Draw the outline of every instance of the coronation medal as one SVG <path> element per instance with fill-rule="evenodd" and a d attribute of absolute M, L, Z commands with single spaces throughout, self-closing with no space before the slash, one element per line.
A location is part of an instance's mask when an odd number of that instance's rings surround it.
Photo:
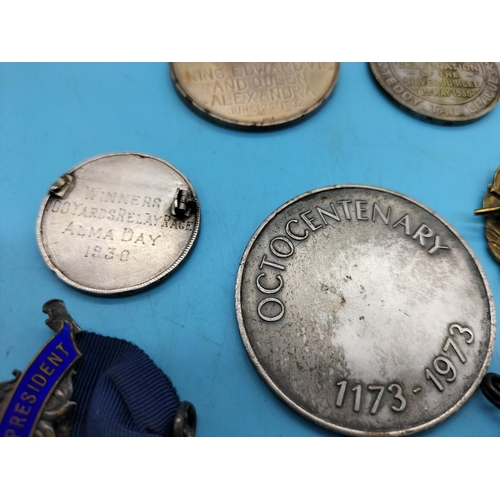
<path fill-rule="evenodd" d="M 184 99 L 197 110 L 214 120 L 227 125 L 244 128 L 263 128 L 286 124 L 308 115 L 322 104 L 332 92 L 337 82 L 340 64 L 323 62 L 246 62 L 242 63 L 184 62 L 170 63 L 170 72 L 177 89 Z"/>
<path fill-rule="evenodd" d="M 460 235 L 431 210 L 401 194 L 369 186 L 341 185 L 314 190 L 296 197 L 273 212 L 258 229 L 248 244 L 239 267 L 236 286 L 236 308 L 239 328 L 244 344 L 255 367 L 276 394 L 294 410 L 319 425 L 344 434 L 370 436 L 405 435 L 424 430 L 440 422 L 459 409 L 478 387 L 490 361 L 495 337 L 495 310 L 488 282 L 475 256 Z"/>
<path fill-rule="evenodd" d="M 81 290 L 98 294 L 110 295 L 136 291 L 152 285 L 165 278 L 183 261 L 193 246 L 198 233 L 200 221 L 200 206 L 193 187 L 187 178 L 170 164 L 156 157 L 135 153 L 116 153 L 97 157 L 80 164 L 58 179 L 42 202 L 37 225 L 38 244 L 45 262 L 63 281 Z"/>
<path fill-rule="evenodd" d="M 481 117 L 493 109 L 497 103 L 500 96 L 500 72 L 498 64 L 494 62 L 461 62 L 457 63 L 445 62 L 434 63 L 430 62 L 375 62 L 370 64 L 373 75 L 382 88 L 399 104 L 416 115 L 438 122 L 452 124 L 468 122 Z"/>

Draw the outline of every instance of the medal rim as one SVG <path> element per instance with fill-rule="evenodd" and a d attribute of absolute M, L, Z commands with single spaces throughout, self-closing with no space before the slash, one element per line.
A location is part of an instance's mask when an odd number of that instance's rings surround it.
<path fill-rule="evenodd" d="M 180 266 L 193 247 L 197 239 L 201 218 L 201 214 L 199 201 L 193 186 L 189 180 L 184 174 L 171 164 L 160 158 L 149 154 L 134 152 L 116 152 L 96 156 L 86 160 L 64 173 L 71 174 L 80 168 L 90 163 L 98 161 L 102 159 L 117 156 L 137 156 L 152 159 L 160 162 L 181 176 L 191 190 L 196 207 L 195 220 L 192 236 L 181 254 L 167 269 L 147 280 L 135 285 L 105 290 L 84 285 L 74 281 L 69 278 L 56 266 L 51 262 L 48 251 L 45 248 L 43 241 L 43 234 L 42 223 L 45 212 L 45 208 L 52 195 L 50 192 L 46 194 L 41 204 L 36 224 L 37 242 L 39 249 L 46 264 L 61 280 L 67 284 L 84 292 L 100 295 L 110 296 L 119 295 L 141 291 L 157 284 L 163 280 Z"/>
<path fill-rule="evenodd" d="M 303 111 L 282 119 L 256 122 L 247 122 L 239 120 L 232 120 L 222 115 L 216 113 L 212 110 L 204 107 L 196 101 L 194 97 L 187 92 L 177 75 L 175 66 L 181 62 L 169 62 L 169 68 L 171 77 L 177 90 L 181 95 L 190 105 L 194 106 L 195 110 L 201 112 L 208 117 L 218 123 L 241 129 L 267 129 L 291 123 L 305 117 L 323 105 L 336 87 L 340 70 L 340 62 L 334 62 L 334 72 L 332 80 L 326 92 L 312 105 Z"/>
<path fill-rule="evenodd" d="M 494 109 L 500 98 L 500 90 L 498 91 L 496 96 L 492 102 L 487 107 L 480 110 L 472 115 L 459 117 L 450 118 L 444 117 L 446 116 L 439 117 L 425 110 L 415 108 L 407 103 L 400 100 L 390 91 L 390 87 L 387 86 L 376 69 L 376 62 L 369 62 L 371 73 L 377 83 L 397 106 L 417 117 L 429 121 L 434 122 L 438 124 L 455 125 L 470 123 L 475 121 L 483 117 Z M 494 62 L 496 66 L 499 80 L 500 78 L 500 66 Z"/>
<path fill-rule="evenodd" d="M 459 233 L 447 222 L 432 210 L 421 203 L 401 193 L 387 189 L 373 186 L 353 184 L 340 184 L 314 189 L 294 197 L 277 208 L 263 221 L 252 236 L 245 249 L 238 268 L 235 290 L 235 306 L 238 326 L 243 343 L 249 357 L 258 373 L 275 394 L 293 410 L 306 419 L 322 427 L 345 435 L 378 437 L 387 436 L 404 436 L 414 434 L 430 428 L 445 420 L 461 408 L 478 388 L 486 372 L 491 361 L 496 335 L 496 312 L 492 292 L 485 273 L 479 261 L 469 246 Z M 243 317 L 241 298 L 243 275 L 248 256 L 255 242 L 268 224 L 285 209 L 294 203 L 302 199 L 322 192 L 341 189 L 367 189 L 395 196 L 414 204 L 429 213 L 448 228 L 464 247 L 473 261 L 483 282 L 490 314 L 489 340 L 487 349 L 478 374 L 471 386 L 453 406 L 435 418 L 423 424 L 398 430 L 381 432 L 363 431 L 346 427 L 327 421 L 308 412 L 283 392 L 273 381 L 263 367 L 253 349 L 247 334 Z"/>

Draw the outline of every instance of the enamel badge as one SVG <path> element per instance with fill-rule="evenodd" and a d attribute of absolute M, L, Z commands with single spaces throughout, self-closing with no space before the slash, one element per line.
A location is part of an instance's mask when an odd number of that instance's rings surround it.
<path fill-rule="evenodd" d="M 41 349 L 24 372 L 14 371 L 15 380 L 0 384 L 0 436 L 20 436 L 18 437 L 69 435 L 65 425 L 65 416 L 75 404 L 71 399 L 73 394 L 72 378 L 74 374 L 73 365 L 82 356 L 75 344 L 75 333 L 80 330 L 65 312 L 64 304 L 60 301 L 55 300 L 46 303 L 43 311 L 50 315 L 46 323 L 57 332 Z"/>
<path fill-rule="evenodd" d="M 61 300 L 56 299 L 46 303 L 43 309 L 50 317 L 45 321 L 56 333 L 41 349 L 23 373 L 14 369 L 14 379 L 0 384 L 0 437 L 65 437 L 106 436 L 129 437 L 193 437 L 196 429 L 196 413 L 193 405 L 187 401 L 181 402 L 171 381 L 144 351 L 134 344 L 125 340 L 82 330 L 70 316 Z"/>

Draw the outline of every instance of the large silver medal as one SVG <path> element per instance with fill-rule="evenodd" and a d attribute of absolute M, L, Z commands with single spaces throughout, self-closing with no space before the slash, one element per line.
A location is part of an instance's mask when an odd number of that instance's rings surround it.
<path fill-rule="evenodd" d="M 326 428 L 349 435 L 405 435 L 423 430 L 445 419 L 462 406 L 479 385 L 490 361 L 495 335 L 495 313 L 489 285 L 477 260 L 463 239 L 446 222 L 424 206 L 398 193 L 365 186 L 346 185 L 322 188 L 294 198 L 273 212 L 258 229 L 247 246 L 239 268 L 236 287 L 236 306 L 239 328 L 247 351 L 258 371 L 278 396 L 301 415 Z"/>

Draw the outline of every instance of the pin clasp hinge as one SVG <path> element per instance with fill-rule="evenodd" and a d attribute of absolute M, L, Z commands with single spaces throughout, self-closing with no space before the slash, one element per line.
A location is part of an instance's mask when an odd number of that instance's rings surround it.
<path fill-rule="evenodd" d="M 195 203 L 194 199 L 191 194 L 190 191 L 182 189 L 177 189 L 171 208 L 171 215 L 180 218 L 186 218 L 191 216 Z"/>
<path fill-rule="evenodd" d="M 50 186 L 49 191 L 50 193 L 58 198 L 63 198 L 70 186 L 74 179 L 73 175 L 68 174 L 64 174 L 56 180 L 56 182 Z"/>

